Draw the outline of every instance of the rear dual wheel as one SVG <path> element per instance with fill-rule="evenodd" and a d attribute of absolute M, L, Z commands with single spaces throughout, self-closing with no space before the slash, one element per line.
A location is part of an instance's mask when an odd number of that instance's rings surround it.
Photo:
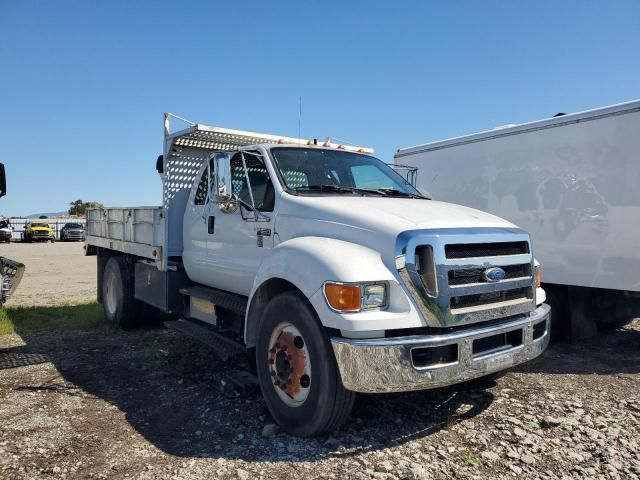
<path fill-rule="evenodd" d="M 289 291 L 274 297 L 268 304 L 258 326 L 258 340 L 256 350 L 256 366 L 262 392 L 271 415 L 284 430 L 298 436 L 320 435 L 338 428 L 348 417 L 355 399 L 355 393 L 344 389 L 327 332 L 321 325 L 314 311 L 303 296 L 297 292 Z"/>
<path fill-rule="evenodd" d="M 103 309 L 107 320 L 117 327 L 124 329 L 130 329 L 137 325 L 141 308 L 141 303 L 134 298 L 133 265 L 129 264 L 123 256 L 113 256 L 108 259 L 104 269 L 102 287 Z"/>

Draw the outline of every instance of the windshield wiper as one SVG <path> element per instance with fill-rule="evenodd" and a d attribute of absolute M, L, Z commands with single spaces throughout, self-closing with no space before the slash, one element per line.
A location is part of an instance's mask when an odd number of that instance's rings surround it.
<path fill-rule="evenodd" d="M 315 185 L 301 186 L 294 188 L 294 191 L 310 191 L 308 192 L 317 191 L 343 192 L 346 193 L 353 193 L 352 188 L 333 185 L 325 184 L 327 185 Z"/>
<path fill-rule="evenodd" d="M 422 195 L 403 191 L 391 188 L 381 188 L 376 190 L 386 196 L 399 196 L 413 198 L 425 199 L 429 200 L 431 199 Z"/>
<path fill-rule="evenodd" d="M 294 188 L 294 191 L 315 192 L 313 191 L 322 192 L 355 193 L 367 194 L 371 194 L 390 197 L 395 196 L 399 196 L 413 198 L 430 199 L 424 196 L 390 188 L 371 189 L 323 184 L 325 185 L 317 185 L 301 186 Z"/>
<path fill-rule="evenodd" d="M 327 184 L 325 185 L 318 185 L 302 186 L 294 188 L 294 191 L 304 191 L 308 192 L 317 191 L 336 192 L 341 193 L 354 193 L 369 194 L 380 195 L 384 196 L 385 192 L 381 192 L 374 189 L 366 189 L 354 187 L 331 185 Z"/>

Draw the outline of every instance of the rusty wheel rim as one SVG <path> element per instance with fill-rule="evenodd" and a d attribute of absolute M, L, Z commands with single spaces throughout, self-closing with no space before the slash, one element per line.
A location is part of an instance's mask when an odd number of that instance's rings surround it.
<path fill-rule="evenodd" d="M 306 343 L 299 330 L 294 325 L 284 322 L 277 325 L 273 331 L 269 342 L 268 361 L 269 371 L 272 384 L 277 394 L 284 403 L 290 406 L 298 406 L 304 403 L 309 394 L 311 379 L 311 365 Z"/>

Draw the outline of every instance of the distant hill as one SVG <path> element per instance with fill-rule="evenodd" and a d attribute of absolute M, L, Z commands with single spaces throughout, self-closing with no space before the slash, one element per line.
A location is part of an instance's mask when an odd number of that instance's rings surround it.
<path fill-rule="evenodd" d="M 28 215 L 26 218 L 32 219 L 36 219 L 40 217 L 41 216 L 51 217 L 68 216 L 68 211 L 61 211 L 57 212 L 54 212 L 36 213 Z"/>

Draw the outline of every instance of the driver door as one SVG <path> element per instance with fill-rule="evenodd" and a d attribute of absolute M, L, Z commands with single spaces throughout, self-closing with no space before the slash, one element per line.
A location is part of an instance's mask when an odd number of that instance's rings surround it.
<path fill-rule="evenodd" d="M 209 237 L 208 250 L 209 258 L 213 265 L 214 281 L 226 290 L 243 295 L 250 295 L 256 273 L 262 260 L 273 246 L 273 230 L 275 202 L 275 191 L 263 159 L 259 152 L 238 152 L 232 155 L 229 162 L 231 185 L 234 196 L 239 200 L 235 209 L 213 208 L 211 215 L 215 216 L 215 232 Z"/>

